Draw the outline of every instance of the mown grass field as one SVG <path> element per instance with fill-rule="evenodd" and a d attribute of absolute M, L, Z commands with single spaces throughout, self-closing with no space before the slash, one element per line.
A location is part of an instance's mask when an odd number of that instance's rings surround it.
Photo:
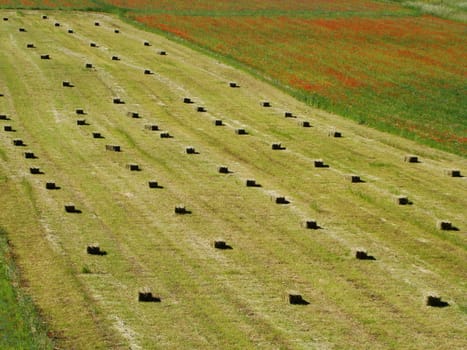
<path fill-rule="evenodd" d="M 312 348 L 335 349 L 432 349 L 465 347 L 466 296 L 465 178 L 445 176 L 444 169 L 467 171 L 466 159 L 377 131 L 311 107 L 250 76 L 157 35 L 141 31 L 107 14 L 56 12 L 20 12 L 3 10 L 0 25 L 0 112 L 10 119 L 0 121 L 0 222 L 9 233 L 24 279 L 23 286 L 41 309 L 60 348 L 95 349 L 222 349 L 299 349 Z M 138 290 L 146 285 L 163 300 L 159 303 L 137 303 Z M 439 295 L 451 305 L 445 308 L 432 308 L 425 305 L 427 295 Z M 301 306 L 288 304 L 287 291 L 296 289 L 310 304 Z M 96 242 L 109 254 L 102 256 L 86 255 L 86 245 Z M 435 226 L 438 219 L 449 219 L 459 231 L 441 231 Z M 356 249 L 367 250 L 376 261 L 360 261 L 354 258 Z M 146 130 L 145 124 L 156 124 L 174 138 L 160 139 L 160 131 Z M 401 207 L 393 202 L 396 195 L 406 195 L 414 204 Z M 223 238 L 233 250 L 215 250 L 212 242 Z M 174 215 L 174 207 L 183 203 L 192 213 L 188 215 Z M 304 229 L 304 222 L 314 218 L 322 228 L 318 230 Z M 418 154 L 421 163 L 404 163 L 405 154 Z M 365 182 L 351 184 L 344 175 L 355 173 Z M 82 213 L 65 213 L 64 204 L 73 203 Z M 105 144 L 121 145 L 122 152 L 105 151 Z M 291 203 L 281 206 L 274 202 L 276 196 L 285 196 Z M 262 187 L 245 187 L 245 179 L 255 179 Z M 329 168 L 314 168 L 316 158 L 322 158 Z M 343 133 L 342 139 L 327 136 L 333 128 Z M 281 142 L 286 150 L 272 151 L 272 142 Z M 59 190 L 45 190 L 47 181 L 55 181 Z M 156 180 L 163 188 L 149 189 L 147 181 Z M 24 151 L 33 150 L 37 159 L 25 159 Z M 127 170 L 128 163 L 137 163 L 142 171 Z M 217 173 L 222 164 L 233 170 L 228 174 Z M 193 146 L 200 154 L 185 154 L 185 147 Z M 13 146 L 13 139 L 21 138 L 27 146 Z M 30 167 L 39 167 L 44 174 L 30 174 Z M 247 136 L 234 133 L 237 128 L 245 128 Z M 77 126 L 78 118 L 85 118 L 88 125 Z M 300 127 L 301 121 L 310 121 L 312 128 Z M 141 118 L 130 118 L 127 112 L 138 112 Z M 292 112 L 297 118 L 284 118 L 285 111 Z M 100 132 L 104 138 L 94 139 L 91 132 Z M 222 119 L 225 126 L 214 126 L 215 119 Z M 183 104 L 184 97 L 192 98 L 194 104 Z M 270 101 L 271 108 L 261 107 L 261 101 Z M 74 87 L 62 87 L 62 81 L 70 81 Z M 202 114 L 195 109 L 201 105 L 208 110 Z M 77 108 L 84 108 L 85 115 L 76 115 Z M 111 103 L 118 96 L 125 104 Z M 3 131 L 9 124 L 16 132 Z M 240 88 L 228 87 L 233 80 Z M 49 53 L 50 61 L 39 58 Z M 142 74 L 146 68 L 155 74 Z"/>

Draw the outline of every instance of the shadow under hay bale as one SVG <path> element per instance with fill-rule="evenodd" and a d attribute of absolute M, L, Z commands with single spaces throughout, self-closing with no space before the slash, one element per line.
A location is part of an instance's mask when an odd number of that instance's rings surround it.
<path fill-rule="evenodd" d="M 138 301 L 141 302 L 161 302 L 161 298 L 153 295 L 151 291 L 147 288 L 144 289 L 138 292 Z"/>
<path fill-rule="evenodd" d="M 360 176 L 352 174 L 349 174 L 345 176 L 346 180 L 350 181 L 352 183 L 363 183 L 366 181 L 363 181 L 360 177 Z"/>
<path fill-rule="evenodd" d="M 24 157 L 27 159 L 36 159 L 38 158 L 33 152 L 29 151 L 25 152 L 24 153 Z"/>
<path fill-rule="evenodd" d="M 311 127 L 311 125 L 309 121 L 302 121 L 301 124 L 301 126 L 307 128 Z"/>
<path fill-rule="evenodd" d="M 10 19 L 7 17 L 3 17 L 3 21 L 7 21 Z"/>
<path fill-rule="evenodd" d="M 73 29 L 69 29 L 66 31 L 70 34 L 73 34 L 74 33 Z"/>
<path fill-rule="evenodd" d="M 40 59 L 45 60 L 49 60 L 51 59 L 49 54 L 42 54 L 44 55 L 40 55 Z"/>
<path fill-rule="evenodd" d="M 310 303 L 303 298 L 300 294 L 294 291 L 292 291 L 288 293 L 288 300 L 290 304 L 295 305 L 309 305 Z"/>
<path fill-rule="evenodd" d="M 85 65 L 85 69 L 86 68 L 90 69 L 94 67 L 93 66 L 91 63 L 86 63 Z"/>
<path fill-rule="evenodd" d="M 188 154 L 198 154 L 200 153 L 196 151 L 194 147 L 186 147 L 185 152 Z"/>
<path fill-rule="evenodd" d="M 271 146 L 272 150 L 284 150 L 287 148 L 283 146 L 282 147 L 281 143 L 273 143 Z"/>
<path fill-rule="evenodd" d="M 46 15 L 42 15 L 42 19 L 48 19 L 48 16 Z"/>
<path fill-rule="evenodd" d="M 75 112 L 77 115 L 84 115 L 86 114 L 84 110 L 85 109 L 76 109 Z"/>
<path fill-rule="evenodd" d="M 95 27 L 96 26 L 100 26 L 100 23 L 98 22 L 94 22 Z"/>
<path fill-rule="evenodd" d="M 141 171 L 141 169 L 138 164 L 132 163 L 130 163 L 126 165 L 127 166 L 125 167 L 131 171 Z"/>
<path fill-rule="evenodd" d="M 185 97 L 183 100 L 183 103 L 190 104 L 195 103 L 189 98 Z"/>
<path fill-rule="evenodd" d="M 224 125 L 222 120 L 216 119 L 218 120 L 214 120 L 214 122 L 213 122 L 215 126 L 222 126 Z"/>
<path fill-rule="evenodd" d="M 164 186 L 160 186 L 157 181 L 148 181 L 148 184 L 149 188 L 155 188 L 162 189 L 163 187 Z"/>
<path fill-rule="evenodd" d="M 199 112 L 207 112 L 206 108 L 201 106 L 200 106 L 196 108 L 196 111 Z"/>
<path fill-rule="evenodd" d="M 138 119 L 139 117 L 140 119 L 140 116 L 138 112 L 128 112 L 127 115 L 128 116 L 132 118 Z"/>
<path fill-rule="evenodd" d="M 235 82 L 229 82 L 229 87 L 234 88 L 239 88 L 240 86 Z"/>
<path fill-rule="evenodd" d="M 366 254 L 368 253 L 364 251 L 356 251 L 355 257 L 359 260 L 376 260 L 376 258 L 374 256 Z"/>
<path fill-rule="evenodd" d="M 259 104 L 263 107 L 271 107 L 271 103 L 267 101 L 264 101 Z"/>
<path fill-rule="evenodd" d="M 180 206 L 176 206 L 174 209 L 175 214 L 185 215 L 186 214 L 191 214 L 192 212 L 186 209 L 185 206 L 179 205 Z"/>
<path fill-rule="evenodd" d="M 45 187 L 48 190 L 58 190 L 61 188 L 54 183 L 56 182 L 46 182 Z"/>
<path fill-rule="evenodd" d="M 229 167 L 224 166 L 220 166 L 219 168 L 218 166 L 218 172 L 223 174 L 227 174 L 232 173 L 228 168 Z"/>
<path fill-rule="evenodd" d="M 436 307 L 440 307 L 440 308 L 449 306 L 449 303 L 441 300 L 441 297 L 432 296 L 428 296 L 426 300 L 426 304 L 427 306 Z"/>
<path fill-rule="evenodd" d="M 161 133 L 160 134 L 160 138 L 172 138 L 174 137 L 167 132 L 163 132 Z"/>
<path fill-rule="evenodd" d="M 54 25 L 56 27 L 60 27 L 60 23 L 59 22 L 55 22 Z"/>
<path fill-rule="evenodd" d="M 236 129 L 235 132 L 237 135 L 248 135 L 248 133 L 245 129 L 241 128 L 238 129 Z"/>
<path fill-rule="evenodd" d="M 456 169 L 447 169 L 444 171 L 445 175 L 446 175 L 450 177 L 463 177 L 463 175 L 461 175 L 461 171 Z"/>
<path fill-rule="evenodd" d="M 80 126 L 86 126 L 91 125 L 84 119 L 79 119 L 77 120 L 76 121 L 77 125 Z"/>
<path fill-rule="evenodd" d="M 91 244 L 93 245 L 88 245 L 86 249 L 87 254 L 92 255 L 104 256 L 107 255 L 107 252 L 103 250 L 100 249 L 99 245 L 95 244 Z"/>
<path fill-rule="evenodd" d="M 159 129 L 158 125 L 154 124 L 148 124 L 144 126 L 144 129 L 152 131 L 158 131 Z"/>
<path fill-rule="evenodd" d="M 10 120 L 10 118 L 6 115 L 2 115 L 4 114 L 0 115 L 0 120 Z"/>
<path fill-rule="evenodd" d="M 278 204 L 288 204 L 291 202 L 289 201 L 284 197 L 282 196 L 279 197 L 276 197 L 275 199 L 275 203 Z"/>
<path fill-rule="evenodd" d="M 102 139 L 104 138 L 100 132 L 93 132 L 92 135 L 93 138 L 98 139 Z"/>
<path fill-rule="evenodd" d="M 404 161 L 410 163 L 419 163 L 419 160 L 417 156 L 413 155 L 407 155 L 404 157 Z"/>
<path fill-rule="evenodd" d="M 246 187 L 261 187 L 261 185 L 257 183 L 256 182 L 255 180 L 251 179 L 247 179 L 246 182 Z"/>
<path fill-rule="evenodd" d="M 4 127 L 4 131 L 7 132 L 16 132 L 15 128 L 14 130 L 13 127 L 10 125 L 5 125 Z"/>
<path fill-rule="evenodd" d="M 113 98 L 113 104 L 125 104 L 125 103 L 122 99 L 118 98 Z"/>
<path fill-rule="evenodd" d="M 144 41 L 143 45 L 146 46 L 151 46 L 151 45 L 148 41 Z"/>
<path fill-rule="evenodd" d="M 320 229 L 322 228 L 318 225 L 316 220 L 309 220 L 305 222 L 305 228 L 307 229 L 311 229 L 315 230 Z"/>
<path fill-rule="evenodd" d="M 19 32 L 26 32 L 28 31 L 24 28 L 19 28 Z"/>
<path fill-rule="evenodd" d="M 284 115 L 285 118 L 296 118 L 296 116 L 292 114 L 294 113 L 290 112 L 285 112 Z"/>
<path fill-rule="evenodd" d="M 165 51 L 159 51 L 158 54 L 162 56 L 166 56 L 167 54 L 167 52 Z"/>
<path fill-rule="evenodd" d="M 35 48 L 35 45 L 33 43 L 29 43 L 25 46 L 28 48 Z"/>
<path fill-rule="evenodd" d="M 30 173 L 36 175 L 40 175 L 45 173 L 41 171 L 40 168 L 36 167 L 30 167 Z"/>
<path fill-rule="evenodd" d="M 409 200 L 407 196 L 396 196 L 394 199 L 396 204 L 401 205 L 412 205 L 413 203 Z"/>
<path fill-rule="evenodd" d="M 111 60 L 112 59 L 114 61 L 118 61 L 121 59 L 117 56 L 112 56 Z"/>
<path fill-rule="evenodd" d="M 153 73 L 151 70 L 147 69 L 145 69 L 144 72 L 145 75 L 152 75 Z"/>
<path fill-rule="evenodd" d="M 121 152 L 121 147 L 117 145 L 105 145 L 105 149 L 108 151 L 119 152 Z"/>
<path fill-rule="evenodd" d="M 82 211 L 78 209 L 73 205 L 72 204 L 68 204 L 64 206 L 66 212 L 69 213 L 78 213 L 76 214 L 82 213 Z"/>
<path fill-rule="evenodd" d="M 328 135 L 329 136 L 336 138 L 340 138 L 342 137 L 342 133 L 338 131 L 333 130 L 329 132 Z"/>
<path fill-rule="evenodd" d="M 18 146 L 23 147 L 27 145 L 22 141 L 24 140 L 18 139 L 13 139 L 13 141 L 12 141 L 14 146 Z"/>
<path fill-rule="evenodd" d="M 325 164 L 323 160 L 319 159 L 315 160 L 314 161 L 314 167 L 317 168 L 329 168 L 329 165 Z"/>
<path fill-rule="evenodd" d="M 222 250 L 231 250 L 233 249 L 230 245 L 226 244 L 226 242 L 222 240 L 218 240 L 214 241 L 214 248 Z"/>
<path fill-rule="evenodd" d="M 451 222 L 446 220 L 439 220 L 438 222 L 437 220 L 437 225 L 436 225 L 439 230 L 450 231 L 459 231 L 459 229 L 457 227 L 453 226 Z"/>
<path fill-rule="evenodd" d="M 62 86 L 65 87 L 74 87 L 74 86 L 71 82 L 67 81 L 62 81 Z"/>
<path fill-rule="evenodd" d="M 90 43 L 90 47 L 97 48 L 98 46 L 96 43 L 92 42 Z"/>
<path fill-rule="evenodd" d="M 114 33 L 119 34 L 120 33 L 119 29 L 114 29 Z"/>

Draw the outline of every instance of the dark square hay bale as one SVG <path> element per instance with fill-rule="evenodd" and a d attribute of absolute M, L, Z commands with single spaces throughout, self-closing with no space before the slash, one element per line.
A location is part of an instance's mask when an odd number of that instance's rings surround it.
<path fill-rule="evenodd" d="M 292 291 L 288 293 L 288 300 L 290 304 L 295 305 L 307 305 L 310 303 L 302 297 L 302 295 L 297 292 L 293 291 Z"/>
<path fill-rule="evenodd" d="M 129 169 L 131 171 L 139 171 L 141 170 L 138 164 L 132 163 L 126 165 L 127 169 Z"/>
<path fill-rule="evenodd" d="M 19 32 L 26 32 L 26 29 L 24 28 L 19 28 Z"/>
<path fill-rule="evenodd" d="M 435 307 L 445 307 L 449 306 L 449 303 L 441 300 L 441 297 L 433 296 L 428 296 L 426 301 L 426 305 L 428 306 Z"/>
<path fill-rule="evenodd" d="M 291 202 L 289 201 L 284 197 L 282 196 L 279 197 L 276 197 L 275 199 L 275 203 L 278 204 L 288 204 Z"/>
<path fill-rule="evenodd" d="M 164 132 L 160 133 L 160 138 L 171 138 L 172 136 L 167 132 Z"/>
<path fill-rule="evenodd" d="M 285 150 L 286 148 L 281 145 L 281 143 L 273 143 L 271 146 L 272 150 Z"/>
<path fill-rule="evenodd" d="M 93 48 L 97 47 L 97 44 L 93 42 L 91 42 L 90 45 L 90 47 L 95 47 Z"/>
<path fill-rule="evenodd" d="M 146 46 L 151 46 L 151 45 L 148 41 L 144 41 L 143 45 Z"/>
<path fill-rule="evenodd" d="M 234 82 L 230 82 L 229 85 L 231 88 L 237 88 L 240 86 L 238 84 Z"/>
<path fill-rule="evenodd" d="M 93 65 L 90 63 L 86 63 L 85 66 L 85 68 L 93 68 Z"/>
<path fill-rule="evenodd" d="M 358 183 L 363 182 L 360 177 L 360 176 L 352 174 L 348 174 L 350 175 L 346 175 L 346 179 L 352 183 Z"/>
<path fill-rule="evenodd" d="M 200 106 L 196 108 L 196 111 L 199 112 L 206 112 L 207 110 L 206 111 L 205 107 Z"/>
<path fill-rule="evenodd" d="M 148 181 L 148 184 L 149 188 L 159 188 L 159 185 L 157 181 Z"/>
<path fill-rule="evenodd" d="M 302 121 L 301 124 L 302 127 L 306 127 L 307 128 L 311 127 L 311 125 L 309 121 Z"/>
<path fill-rule="evenodd" d="M 55 22 L 54 25 L 56 27 L 60 27 L 60 23 L 59 22 Z"/>
<path fill-rule="evenodd" d="M 284 115 L 284 117 L 289 118 L 293 118 L 295 117 L 292 112 L 285 112 Z"/>
<path fill-rule="evenodd" d="M 246 135 L 248 134 L 246 130 L 242 128 L 238 128 L 240 129 L 236 129 L 235 132 L 238 135 Z"/>
<path fill-rule="evenodd" d="M 328 135 L 332 137 L 338 138 L 342 137 L 342 133 L 338 131 L 333 130 L 331 131 L 330 131 Z"/>
<path fill-rule="evenodd" d="M 2 114 L 1 116 L 0 114 L 0 120 L 9 120 L 9 117 L 6 115 Z"/>
<path fill-rule="evenodd" d="M 116 104 L 124 104 L 124 101 L 119 98 L 113 98 L 113 103 Z"/>
<path fill-rule="evenodd" d="M 118 33 L 116 34 L 120 33 L 119 29 L 114 29 L 114 33 Z"/>
<path fill-rule="evenodd" d="M 445 170 L 445 174 L 448 176 L 453 177 L 462 177 L 461 172 L 460 170 L 454 169 L 447 169 L 449 170 Z"/>
<path fill-rule="evenodd" d="M 138 301 L 141 302 L 161 302 L 161 298 L 153 295 L 151 291 L 148 289 L 146 288 L 141 291 L 138 292 Z"/>
<path fill-rule="evenodd" d="M 271 103 L 267 101 L 263 101 L 262 103 L 261 101 L 261 106 L 264 107 L 271 107 Z"/>
<path fill-rule="evenodd" d="M 58 188 L 54 182 L 46 182 L 45 187 L 46 189 L 51 190 L 58 189 Z"/>
<path fill-rule="evenodd" d="M 42 15 L 42 19 L 48 19 L 48 16 L 46 15 Z"/>
<path fill-rule="evenodd" d="M 417 156 L 413 155 L 407 155 L 404 157 L 404 161 L 410 163 L 418 163 L 419 161 Z"/>
<path fill-rule="evenodd" d="M 25 152 L 24 153 L 24 157 L 27 159 L 35 159 L 37 158 L 33 152 L 29 151 Z"/>
<path fill-rule="evenodd" d="M 372 256 L 367 254 L 367 252 L 363 251 L 356 251 L 355 258 L 361 260 L 377 260 Z"/>
<path fill-rule="evenodd" d="M 217 126 L 221 126 L 223 125 L 223 121 L 218 119 L 214 120 L 214 125 Z"/>
<path fill-rule="evenodd" d="M 20 139 L 13 139 L 13 141 L 12 141 L 14 146 L 23 146 L 25 145 L 23 141 Z"/>
<path fill-rule="evenodd" d="M 121 150 L 120 146 L 116 145 L 105 145 L 105 148 L 107 151 L 120 152 Z"/>
<path fill-rule="evenodd" d="M 396 196 L 395 199 L 396 204 L 401 205 L 406 205 L 410 204 L 408 197 L 404 196 Z"/>
<path fill-rule="evenodd" d="M 224 166 L 220 166 L 218 169 L 218 172 L 224 174 L 228 174 L 229 172 L 229 171 L 228 167 Z"/>
<path fill-rule="evenodd" d="M 12 132 L 14 131 L 13 127 L 9 125 L 5 125 L 4 127 L 4 131 L 7 132 Z"/>
<path fill-rule="evenodd" d="M 40 58 L 44 60 L 49 60 L 50 59 L 50 55 L 48 54 L 42 54 L 44 55 L 40 55 Z"/>
<path fill-rule="evenodd" d="M 319 229 L 319 225 L 317 224 L 316 220 L 309 220 L 305 222 L 305 227 L 308 229 Z"/>
<path fill-rule="evenodd" d="M 166 56 L 167 54 L 167 52 L 165 51 L 159 51 L 159 55 Z"/>
<path fill-rule="evenodd" d="M 119 57 L 114 55 L 113 57 L 112 55 L 112 60 L 114 61 L 118 61 L 121 59 Z"/>
<path fill-rule="evenodd" d="M 183 101 L 184 103 L 189 104 L 193 103 L 193 102 L 190 98 L 186 97 L 183 99 Z"/>
<path fill-rule="evenodd" d="M 151 70 L 147 69 L 145 69 L 144 72 L 145 75 L 149 75 L 153 74 Z"/>
<path fill-rule="evenodd" d="M 30 167 L 30 173 L 33 174 L 42 174 L 41 170 L 39 169 L 41 168 L 35 167 Z"/>
<path fill-rule="evenodd" d="M 73 34 L 74 33 L 73 29 L 68 29 L 68 31 L 66 31 L 70 34 Z"/>
<path fill-rule="evenodd" d="M 26 47 L 29 48 L 35 48 L 35 45 L 32 43 L 28 43 Z"/>
<path fill-rule="evenodd" d="M 83 126 L 87 125 L 87 123 L 85 119 L 80 119 L 76 120 L 77 125 L 79 126 Z"/>

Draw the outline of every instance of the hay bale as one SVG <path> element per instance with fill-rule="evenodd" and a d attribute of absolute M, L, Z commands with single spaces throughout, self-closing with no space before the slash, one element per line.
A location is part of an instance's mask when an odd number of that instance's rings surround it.
<path fill-rule="evenodd" d="M 151 45 L 148 41 L 144 41 L 143 45 L 146 46 L 151 46 Z"/>
<path fill-rule="evenodd" d="M 396 196 L 395 199 L 396 204 L 401 205 L 407 205 L 409 204 L 409 200 L 407 196 Z"/>
<path fill-rule="evenodd" d="M 342 133 L 338 131 L 332 130 L 328 133 L 328 137 L 329 136 L 337 138 L 341 138 L 342 137 Z"/>
<path fill-rule="evenodd" d="M 3 114 L 1 115 L 0 116 L 0 120 L 10 120 L 8 116 Z"/>
<path fill-rule="evenodd" d="M 160 134 L 160 138 L 169 138 L 173 137 L 168 133 L 170 132 L 163 132 L 161 133 Z"/>
<path fill-rule="evenodd" d="M 308 229 L 319 229 L 319 225 L 318 225 L 316 220 L 309 220 L 305 222 L 305 227 Z"/>
<path fill-rule="evenodd" d="M 40 55 L 40 59 L 44 60 L 48 60 L 50 59 L 50 55 L 48 54 L 42 54 L 44 55 Z"/>
<path fill-rule="evenodd" d="M 215 119 L 217 120 L 213 120 L 215 121 L 213 122 L 215 126 L 223 126 L 223 121 L 218 119 Z"/>
<path fill-rule="evenodd" d="M 186 97 L 183 99 L 183 103 L 189 104 L 194 103 L 190 98 Z"/>
<path fill-rule="evenodd" d="M 24 157 L 27 159 L 35 159 L 36 157 L 34 153 L 30 151 L 26 151 L 28 152 L 24 152 Z"/>
<path fill-rule="evenodd" d="M 118 98 L 113 98 L 113 100 L 112 100 L 114 104 L 124 104 L 124 101 L 122 99 Z"/>
<path fill-rule="evenodd" d="M 126 165 L 127 166 L 125 167 L 131 171 L 140 171 L 141 169 L 138 164 L 134 163 L 130 163 Z"/>
<path fill-rule="evenodd" d="M 165 51 L 159 51 L 159 53 L 158 51 L 159 55 L 166 56 L 167 54 L 167 52 Z"/>
<path fill-rule="evenodd" d="M 54 182 L 46 182 L 45 187 L 46 189 L 51 190 L 58 189 L 58 188 Z"/>
<path fill-rule="evenodd" d="M 19 32 L 25 32 L 28 31 L 24 28 L 19 28 Z"/>
<path fill-rule="evenodd" d="M 445 175 L 452 177 L 462 177 L 461 172 L 460 170 L 456 169 L 447 169 L 444 171 Z"/>
<path fill-rule="evenodd" d="M 67 81 L 62 81 L 62 86 L 65 87 L 73 87 L 73 84 L 71 82 Z"/>
<path fill-rule="evenodd" d="M 60 27 L 60 23 L 59 22 L 55 22 L 54 25 L 56 27 Z"/>
<path fill-rule="evenodd" d="M 180 215 L 191 213 L 184 207 L 186 206 L 179 205 L 174 208 L 175 215 L 176 214 L 182 214 Z"/>
<path fill-rule="evenodd" d="M 404 157 L 404 161 L 410 163 L 418 163 L 419 161 L 417 156 L 413 155 L 407 155 Z"/>
<path fill-rule="evenodd" d="M 14 132 L 14 131 L 13 127 L 9 125 L 5 125 L 4 127 L 4 131 L 7 132 Z"/>
<path fill-rule="evenodd" d="M 120 33 L 119 29 L 114 29 L 114 33 L 118 34 L 119 33 Z"/>
<path fill-rule="evenodd" d="M 273 143 L 271 146 L 272 150 L 285 150 L 286 148 L 281 145 L 281 143 Z"/>
<path fill-rule="evenodd" d="M 228 174 L 229 172 L 229 171 L 228 167 L 224 166 L 220 166 L 218 169 L 218 172 L 224 174 Z"/>
<path fill-rule="evenodd" d="M 257 184 L 255 180 L 251 179 L 247 179 L 246 182 L 246 187 L 259 187 L 259 185 Z"/>
<path fill-rule="evenodd" d="M 194 147 L 186 147 L 186 149 L 185 150 L 187 154 L 195 154 L 197 153 Z"/>
<path fill-rule="evenodd" d="M 76 122 L 78 126 L 83 126 L 87 125 L 87 123 L 85 119 L 77 119 Z"/>
<path fill-rule="evenodd" d="M 319 159 L 315 159 L 317 160 L 314 160 L 314 167 L 317 168 L 322 168 L 326 166 L 323 160 Z"/>
<path fill-rule="evenodd" d="M 200 106 L 196 108 L 196 111 L 199 112 L 206 112 L 207 110 L 206 111 L 205 107 Z"/>
<path fill-rule="evenodd" d="M 454 228 L 451 222 L 449 221 L 443 220 L 439 220 L 437 223 L 437 228 L 441 230 L 445 230 L 450 231 L 448 230 L 453 230 Z"/>
<path fill-rule="evenodd" d="M 157 181 L 148 181 L 148 184 L 149 188 L 159 188 L 159 185 Z"/>
<path fill-rule="evenodd" d="M 363 181 L 361 179 L 360 176 L 352 174 L 347 174 L 349 175 L 345 175 L 345 178 L 352 183 L 359 183 Z"/>
<path fill-rule="evenodd" d="M 159 129 L 158 125 L 154 124 L 147 124 L 143 127 L 147 130 L 154 131 L 158 131 Z"/>
<path fill-rule="evenodd" d="M 94 255 L 106 255 L 106 252 L 102 251 L 97 243 L 93 243 L 95 244 L 88 245 L 86 249 L 87 253 L 87 254 Z"/>
<path fill-rule="evenodd" d="M 246 130 L 242 128 L 238 128 L 240 129 L 236 129 L 235 132 L 238 135 L 246 135 L 248 134 Z"/>
<path fill-rule="evenodd" d="M 25 46 L 28 48 L 35 48 L 35 45 L 33 43 L 29 43 Z"/>
<path fill-rule="evenodd" d="M 373 256 L 369 255 L 368 254 L 366 251 L 356 251 L 355 257 L 359 260 L 376 260 Z"/>
<path fill-rule="evenodd" d="M 30 173 L 33 174 L 41 174 L 40 168 L 36 167 L 30 167 Z"/>
<path fill-rule="evenodd" d="M 48 16 L 46 15 L 42 15 L 42 19 L 48 19 Z"/>
<path fill-rule="evenodd" d="M 97 22 L 94 22 L 95 27 L 96 26 L 100 26 L 100 23 L 96 21 Z"/>
<path fill-rule="evenodd" d="M 76 109 L 75 112 L 77 115 L 85 115 L 85 113 L 84 109 L 78 108 L 80 109 Z"/>
<path fill-rule="evenodd" d="M 151 70 L 147 69 L 145 69 L 144 72 L 145 75 L 149 75 L 153 74 Z"/>
<path fill-rule="evenodd" d="M 91 42 L 90 45 L 90 47 L 96 48 L 97 46 L 97 44 L 93 42 Z"/>
<path fill-rule="evenodd" d="M 75 206 L 75 205 L 72 204 L 68 204 L 64 206 L 66 212 L 69 213 L 74 213 L 78 211 Z"/>
<path fill-rule="evenodd" d="M 127 114 L 129 117 L 137 119 L 141 117 L 140 116 L 138 112 L 128 112 Z"/>
<path fill-rule="evenodd" d="M 278 204 L 288 204 L 290 203 L 285 197 L 281 196 L 275 198 L 275 203 Z"/>
<path fill-rule="evenodd" d="M 285 112 L 284 115 L 285 118 L 295 118 L 295 117 L 292 112 Z"/>
<path fill-rule="evenodd" d="M 109 145 L 105 145 L 105 148 L 107 151 L 120 152 L 121 150 L 120 146 L 116 145 L 111 145 L 107 144 Z"/>
<path fill-rule="evenodd" d="M 271 103 L 267 101 L 263 101 L 262 103 L 261 101 L 261 106 L 264 107 L 271 107 Z"/>
<path fill-rule="evenodd" d="M 309 121 L 302 121 L 301 124 L 301 126 L 307 128 L 311 127 L 311 125 Z"/>
<path fill-rule="evenodd" d="M 73 29 L 69 29 L 66 31 L 70 34 L 73 34 L 74 33 Z"/>
<path fill-rule="evenodd" d="M 113 55 L 111 59 L 114 61 L 118 61 L 121 59 L 119 57 L 114 55 L 114 57 Z"/>
<path fill-rule="evenodd" d="M 10 19 L 7 17 L 3 17 L 3 21 L 7 21 Z"/>
<path fill-rule="evenodd" d="M 229 87 L 233 88 L 237 88 L 240 86 L 238 84 L 234 82 L 230 82 L 229 85 Z"/>
<path fill-rule="evenodd" d="M 146 287 L 138 292 L 138 301 L 141 302 L 161 302 L 161 298 L 153 295 L 149 288 Z"/>
<path fill-rule="evenodd" d="M 427 306 L 436 307 L 445 307 L 449 306 L 449 303 L 444 301 L 442 301 L 441 297 L 433 296 L 428 296 L 426 300 L 426 304 Z"/>
<path fill-rule="evenodd" d="M 302 297 L 302 295 L 295 291 L 289 291 L 288 294 L 288 302 L 293 305 L 307 305 L 310 303 Z"/>
<path fill-rule="evenodd" d="M 84 67 L 89 69 L 94 67 L 93 66 L 91 63 L 86 63 L 85 65 L 86 66 Z"/>
<path fill-rule="evenodd" d="M 96 139 L 100 139 L 103 138 L 103 137 L 100 132 L 92 132 L 92 137 Z"/>
<path fill-rule="evenodd" d="M 23 146 L 25 145 L 23 141 L 20 139 L 13 139 L 13 141 L 12 141 L 14 146 Z"/>
<path fill-rule="evenodd" d="M 223 240 L 215 240 L 213 246 L 214 244 L 214 248 L 222 250 L 229 250 L 233 248 L 229 245 Z"/>

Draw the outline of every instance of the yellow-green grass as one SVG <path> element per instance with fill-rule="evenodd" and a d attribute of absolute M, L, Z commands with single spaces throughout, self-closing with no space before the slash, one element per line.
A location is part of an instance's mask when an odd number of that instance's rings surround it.
<path fill-rule="evenodd" d="M 444 169 L 467 171 L 465 159 L 376 131 L 310 107 L 245 74 L 156 35 L 140 31 L 110 16 L 100 14 L 48 12 L 49 20 L 42 20 L 39 12 L 4 12 L 11 20 L 0 24 L 0 39 L 4 48 L 0 53 L 0 114 L 8 114 L 17 133 L 0 132 L 2 224 L 10 233 L 29 292 L 45 314 L 64 348 L 192 349 L 197 348 L 320 348 L 431 349 L 465 347 L 465 206 L 465 178 L 452 178 L 443 174 Z M 163 301 L 155 304 L 137 303 L 138 289 L 148 285 Z M 441 309 L 425 307 L 425 298 L 432 293 L 443 297 L 451 306 Z M 299 291 L 311 305 L 289 306 L 285 295 L 290 289 Z M 450 219 L 459 230 L 446 232 L 435 229 L 437 219 Z M 147 123 L 155 123 L 175 137 L 161 140 L 159 133 L 143 129 Z M 87 256 L 86 245 L 96 242 L 109 254 L 105 256 Z M 357 261 L 353 256 L 360 247 L 376 257 L 377 261 Z M 216 238 L 224 238 L 234 249 L 220 252 L 211 246 Z M 76 126 L 76 108 L 84 108 L 89 126 Z M 306 231 L 302 222 L 314 217 L 323 229 Z M 408 194 L 412 206 L 396 206 L 394 196 Z M 192 214 L 178 217 L 173 211 L 176 204 L 185 204 Z M 351 172 L 360 175 L 365 183 L 350 184 L 344 177 Z M 63 205 L 72 201 L 82 214 L 66 214 Z M 422 163 L 404 163 L 405 154 L 417 153 Z M 272 198 L 281 194 L 292 202 L 287 205 L 276 205 Z M 315 158 L 322 158 L 331 167 L 320 169 L 312 167 Z M 263 187 L 245 188 L 245 179 L 255 178 Z M 61 189 L 48 192 L 43 186 L 52 179 Z M 105 151 L 105 144 L 121 145 L 121 153 Z M 143 170 L 134 173 L 125 168 L 128 163 L 138 163 Z M 29 175 L 29 166 L 38 165 L 45 174 Z M 27 147 L 13 147 L 12 138 L 23 138 Z M 271 142 L 281 142 L 287 150 L 271 151 Z M 219 174 L 216 167 L 226 164 L 234 173 Z M 30 148 L 39 159 L 24 159 L 23 152 Z M 340 139 L 327 136 L 334 127 L 344 134 Z M 148 189 L 148 180 L 158 180 L 162 189 Z M 194 146 L 200 154 L 186 155 L 185 146 Z M 242 126 L 250 133 L 241 137 L 233 131 Z M 133 110 L 143 117 L 136 120 L 125 115 Z M 226 126 L 214 127 L 213 120 L 222 118 Z M 299 127 L 301 120 L 310 120 L 312 128 Z M 73 82 L 74 88 L 61 87 L 63 79 Z M 105 139 L 92 139 L 92 131 L 101 132 Z M 113 97 L 123 98 L 125 105 L 112 104 Z M 284 118 L 284 111 L 291 111 L 299 118 Z M 259 106 L 263 100 L 271 101 L 271 109 Z M 183 104 L 183 97 L 191 97 L 196 104 Z M 241 88 L 228 88 L 229 81 L 236 81 Z M 207 113 L 195 112 L 196 106 L 205 106 Z M 39 54 L 51 54 L 51 60 L 41 60 Z M 143 69 L 150 69 L 156 74 L 144 76 Z M 26 33 L 17 32 L 20 25 L 29 29 Z M 121 61 L 111 61 L 111 55 L 119 55 Z M 96 68 L 86 70 L 85 63 L 92 63 Z M 158 50 L 167 50 L 167 56 L 158 55 Z M 37 48 L 25 48 L 31 41 Z M 153 46 L 142 46 L 147 39 Z"/>

